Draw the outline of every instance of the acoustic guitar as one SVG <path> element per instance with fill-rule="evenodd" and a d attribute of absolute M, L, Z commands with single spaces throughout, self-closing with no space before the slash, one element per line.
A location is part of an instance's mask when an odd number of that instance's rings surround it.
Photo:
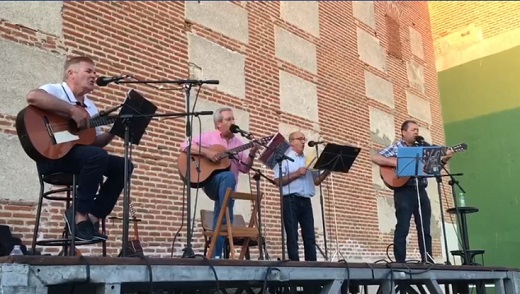
<path fill-rule="evenodd" d="M 396 167 L 386 166 L 380 166 L 379 171 L 380 169 L 380 175 L 385 185 L 390 189 L 395 189 L 404 186 L 408 181 L 411 177 L 398 177 L 396 171 Z M 446 149 L 447 150 L 449 149 L 456 153 L 461 152 L 467 150 L 467 144 L 463 143 L 462 144 L 458 144 Z M 423 162 L 424 166 L 425 172 L 430 174 L 434 172 L 433 171 L 429 162 Z"/>
<path fill-rule="evenodd" d="M 132 239 L 131 241 L 130 239 L 130 246 L 131 252 L 134 256 L 139 257 L 145 256 L 144 255 L 143 250 L 140 241 L 138 229 L 138 219 L 136 218 L 136 214 L 133 205 L 132 201 L 129 206 L 130 206 L 130 210 L 133 224 L 134 235 Z"/>
<path fill-rule="evenodd" d="M 258 140 L 227 150 L 223 145 L 213 145 L 207 148 L 217 152 L 219 160 L 214 162 L 207 158 L 202 156 L 191 154 L 190 173 L 190 186 L 193 188 L 198 188 L 203 187 L 208 179 L 215 174 L 222 171 L 229 170 L 231 162 L 230 154 L 238 154 L 238 153 L 253 147 L 255 141 L 262 145 L 267 144 L 274 136 L 268 136 Z M 177 162 L 178 170 L 182 180 L 186 183 L 187 165 L 187 153 L 181 152 L 178 157 Z"/>
<path fill-rule="evenodd" d="M 133 222 L 133 236 L 131 240 L 129 240 L 127 247 L 127 253 L 126 257 L 144 257 L 144 254 L 142 246 L 140 242 L 140 240 L 138 228 L 138 223 L 140 220 L 136 218 L 135 208 L 134 210 L 133 202 L 130 202 L 129 205 L 131 216 L 130 220 Z M 123 255 L 123 250 L 121 250 L 121 251 L 118 256 L 118 257 L 122 257 Z"/>
<path fill-rule="evenodd" d="M 82 129 L 78 129 L 75 121 L 51 112 L 45 111 L 33 106 L 27 106 L 17 114 L 16 125 L 17 135 L 26 154 L 35 161 L 47 160 L 49 159 L 53 160 L 61 158 L 67 154 L 75 145 L 89 145 L 93 143 L 96 137 L 95 127 L 114 123 L 118 117 L 102 116 L 97 116 L 90 119 L 87 128 Z M 86 112 L 84 108 L 80 106 L 75 106 L 77 107 Z"/>

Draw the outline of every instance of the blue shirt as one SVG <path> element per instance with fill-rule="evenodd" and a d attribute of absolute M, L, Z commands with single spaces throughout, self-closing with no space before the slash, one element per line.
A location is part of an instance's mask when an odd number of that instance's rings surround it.
<path fill-rule="evenodd" d="M 297 194 L 300 196 L 309 198 L 315 195 L 314 175 L 312 171 L 308 170 L 306 174 L 294 180 L 288 184 L 283 186 L 282 191 L 283 195 L 293 194 Z M 286 155 L 291 158 L 294 159 L 294 163 L 288 160 L 281 161 L 282 171 L 282 177 L 297 171 L 300 167 L 306 167 L 306 155 L 299 155 L 292 150 Z M 275 179 L 281 178 L 279 174 L 279 167 L 277 163 L 274 168 L 275 175 Z"/>

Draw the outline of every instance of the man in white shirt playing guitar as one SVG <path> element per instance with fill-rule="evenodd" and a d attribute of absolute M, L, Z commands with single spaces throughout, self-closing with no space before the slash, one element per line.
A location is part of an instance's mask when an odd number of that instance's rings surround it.
<path fill-rule="evenodd" d="M 71 225 L 76 225 L 76 236 L 78 240 L 89 241 L 95 239 L 106 239 L 107 237 L 99 232 L 99 220 L 105 218 L 113 209 L 124 186 L 124 158 L 110 155 L 102 148 L 112 141 L 115 135 L 108 133 L 102 133 L 101 128 L 96 128 L 96 135 L 92 144 L 88 146 L 75 146 L 64 156 L 58 159 L 37 161 L 38 172 L 43 175 L 59 172 L 73 173 L 78 175 L 78 190 L 76 210 L 76 215 L 69 208 L 65 214 L 65 219 L 70 230 Z M 89 127 L 89 120 L 98 114 L 98 110 L 92 101 L 85 96 L 94 90 L 96 78 L 95 64 L 92 59 L 85 57 L 73 57 L 66 61 L 64 68 L 64 82 L 55 84 L 47 84 L 29 92 L 27 96 L 28 104 L 51 114 L 56 114 L 75 121 L 79 129 Z M 129 169 L 130 173 L 134 166 L 130 163 Z M 108 178 L 102 185 L 104 176 Z"/>

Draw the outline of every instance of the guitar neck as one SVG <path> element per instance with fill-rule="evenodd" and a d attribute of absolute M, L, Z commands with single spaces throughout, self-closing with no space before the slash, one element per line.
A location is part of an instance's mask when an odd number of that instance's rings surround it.
<path fill-rule="evenodd" d="M 245 144 L 234 148 L 228 151 L 233 153 L 237 152 L 241 152 L 248 149 L 253 147 L 253 142 L 252 142 Z"/>
<path fill-rule="evenodd" d="M 132 221 L 133 221 L 134 237 L 133 239 L 135 240 L 139 240 L 138 224 L 137 224 L 138 222 L 135 214 L 135 210 L 133 206 L 133 202 L 130 202 L 130 210 Z"/>
<path fill-rule="evenodd" d="M 227 152 L 223 153 L 220 155 L 221 159 L 227 156 L 226 153 L 238 153 L 253 147 L 254 143 L 252 142 L 245 144 L 231 149 L 226 151 Z"/>
<path fill-rule="evenodd" d="M 467 148 L 467 144 L 463 143 L 462 144 L 458 144 L 447 148 L 447 150 L 450 150 L 454 152 L 455 153 L 462 152 L 466 150 Z"/>
<path fill-rule="evenodd" d="M 90 127 L 96 127 L 111 124 L 115 122 L 117 118 L 118 117 L 104 116 L 97 116 L 90 119 L 89 124 Z"/>

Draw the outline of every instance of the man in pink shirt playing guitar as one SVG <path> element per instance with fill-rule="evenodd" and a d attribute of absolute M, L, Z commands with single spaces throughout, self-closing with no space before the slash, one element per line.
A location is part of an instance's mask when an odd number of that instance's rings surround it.
<path fill-rule="evenodd" d="M 190 152 L 192 156 L 203 157 L 194 160 L 192 168 L 195 172 L 191 172 L 190 181 L 192 187 L 203 187 L 204 192 L 214 201 L 214 210 L 213 229 L 215 228 L 221 206 L 228 188 L 235 190 L 238 180 L 238 176 L 239 172 L 248 173 L 253 163 L 256 154 L 259 149 L 258 144 L 251 144 L 250 151 L 234 152 L 225 152 L 225 150 L 240 149 L 244 144 L 240 138 L 236 136 L 231 132 L 230 127 L 234 124 L 235 119 L 231 108 L 218 108 L 214 113 L 213 118 L 215 126 L 215 130 L 203 133 L 199 136 L 194 136 L 192 142 Z M 221 258 L 225 240 L 224 236 L 218 238 L 215 251 L 215 258 Z M 219 163 L 223 161 L 231 159 L 231 163 L 228 170 L 216 171 L 221 167 L 226 168 L 226 163 L 221 166 L 213 164 L 209 165 L 204 165 L 203 159 L 208 159 L 213 163 Z M 181 178 L 186 170 L 185 159 L 179 158 L 178 162 Z M 233 222 L 233 208 L 234 202 L 230 200 L 229 207 L 231 218 L 231 222 Z M 182 154 L 186 155 L 187 141 L 181 145 Z M 216 145 L 219 145 L 225 148 L 211 148 Z"/>

